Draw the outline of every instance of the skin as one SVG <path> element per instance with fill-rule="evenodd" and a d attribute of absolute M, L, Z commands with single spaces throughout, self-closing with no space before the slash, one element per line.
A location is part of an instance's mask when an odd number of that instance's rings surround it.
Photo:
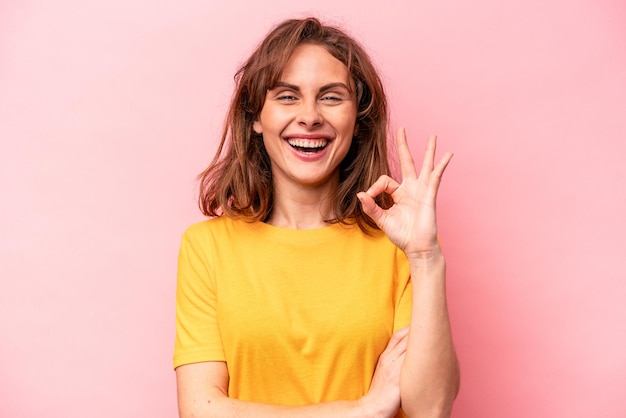
<path fill-rule="evenodd" d="M 279 418 L 356 418 L 393 417 L 400 406 L 400 374 L 407 345 L 408 327 L 394 333 L 379 359 L 369 392 L 360 399 L 352 401 L 336 401 L 295 407 L 247 402 L 227 397 L 229 376 L 225 362 L 203 362 L 179 366 L 176 370 L 179 417 L 184 418 L 232 417 Z"/>
<path fill-rule="evenodd" d="M 369 392 L 356 401 L 340 401 L 295 407 L 251 403 L 228 398 L 228 372 L 225 362 L 205 362 L 180 366 L 176 370 L 180 417 L 393 417 L 401 406 L 409 417 L 449 417 L 459 384 L 459 369 L 452 341 L 445 296 L 445 261 L 437 239 L 435 203 L 442 175 L 452 156 L 449 152 L 435 163 L 436 137 L 429 138 L 421 168 L 418 172 L 411 156 L 404 129 L 397 134 L 397 146 L 403 179 L 401 183 L 383 175 L 368 190 L 357 195 L 365 211 L 407 256 L 410 265 L 413 287 L 412 321 L 408 327 L 395 333 L 379 359 Z M 331 210 L 327 200 L 331 189 L 338 181 L 338 166 L 348 151 L 356 126 L 356 106 L 353 87 L 347 68 L 320 46 L 305 44 L 297 48 L 285 68 L 278 88 L 269 91 L 262 112 L 252 128 L 264 136 L 264 143 L 271 159 L 276 193 L 270 224 L 295 229 L 307 229 L 325 226 Z M 306 141 L 329 141 L 321 154 L 311 155 L 295 150 L 287 141 L 297 137 Z M 374 198 L 382 192 L 390 193 L 395 203 L 385 211 L 375 203 Z"/>
<path fill-rule="evenodd" d="M 413 301 L 406 356 L 401 373 L 400 390 L 403 410 L 410 417 L 445 417 L 450 416 L 453 402 L 458 392 L 460 381 L 459 367 L 453 344 L 446 301 L 445 284 L 445 260 L 437 238 L 436 213 L 436 197 L 444 171 L 453 156 L 447 152 L 439 161 L 435 162 L 436 136 L 431 136 L 428 141 L 421 168 L 418 172 L 411 156 L 404 129 L 399 129 L 397 136 L 397 146 L 403 180 L 399 183 L 390 177 L 382 176 L 366 192 L 357 194 L 365 211 L 387 235 L 394 244 L 404 251 L 409 261 L 413 288 Z M 394 205 L 385 211 L 374 203 L 373 198 L 384 191 L 392 195 Z"/>
<path fill-rule="evenodd" d="M 326 226 L 323 220 L 330 218 L 332 214 L 328 200 L 332 187 L 339 182 L 339 165 L 348 152 L 355 132 L 357 108 L 354 86 L 346 66 L 327 52 L 323 46 L 312 44 L 303 44 L 296 48 L 282 73 L 279 86 L 269 91 L 258 119 L 253 125 L 255 132 L 263 135 L 264 144 L 271 161 L 275 193 L 274 207 L 268 223 L 279 226 L 297 229 L 307 229 Z M 287 141 L 297 139 L 310 143 L 317 141 L 330 141 L 321 154 L 307 155 L 297 151 Z"/>

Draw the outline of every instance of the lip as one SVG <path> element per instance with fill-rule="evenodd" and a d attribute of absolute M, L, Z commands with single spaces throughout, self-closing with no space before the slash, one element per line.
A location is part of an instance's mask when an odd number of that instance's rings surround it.
<path fill-rule="evenodd" d="M 324 158 L 330 148 L 329 146 L 333 139 L 331 136 L 325 134 L 313 133 L 292 133 L 294 134 L 283 135 L 283 139 L 286 145 L 297 159 L 307 162 L 312 162 L 320 160 Z M 287 142 L 293 139 L 312 140 L 324 140 L 329 142 L 322 150 L 312 153 L 304 152 L 293 147 Z"/>
<path fill-rule="evenodd" d="M 282 136 L 284 140 L 290 139 L 309 139 L 313 140 L 320 139 L 325 139 L 329 141 L 329 142 L 333 140 L 332 139 L 330 135 L 323 134 L 301 133 L 293 133 L 295 134 L 290 134 Z"/>

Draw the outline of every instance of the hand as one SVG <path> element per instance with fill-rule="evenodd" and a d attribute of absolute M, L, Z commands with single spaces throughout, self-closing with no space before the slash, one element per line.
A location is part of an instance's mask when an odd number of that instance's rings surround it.
<path fill-rule="evenodd" d="M 385 349 L 379 358 L 377 364 L 368 393 L 361 398 L 361 404 L 365 412 L 365 416 L 387 418 L 394 417 L 397 413 L 400 407 L 400 375 L 407 347 L 408 326 L 394 333 Z"/>
<path fill-rule="evenodd" d="M 439 248 L 437 238 L 436 215 L 436 197 L 443 173 L 452 157 L 452 153 L 446 153 L 435 166 L 436 136 L 432 135 L 428 140 L 419 176 L 409 149 L 404 129 L 399 129 L 396 138 L 398 155 L 403 179 L 401 184 L 388 176 L 382 176 L 365 192 L 361 192 L 357 194 L 365 213 L 372 218 L 394 244 L 406 253 L 407 257 L 425 258 Z M 373 198 L 384 192 L 390 194 L 394 203 L 392 207 L 386 210 L 377 205 Z"/>

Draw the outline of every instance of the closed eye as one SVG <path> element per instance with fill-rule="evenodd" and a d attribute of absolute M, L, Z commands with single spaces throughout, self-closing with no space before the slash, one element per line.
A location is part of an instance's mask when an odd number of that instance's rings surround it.
<path fill-rule="evenodd" d="M 342 96 L 334 95 L 323 95 L 320 100 L 329 104 L 334 104 L 339 103 L 344 101 L 344 99 Z"/>
<path fill-rule="evenodd" d="M 277 98 L 275 99 L 282 101 L 290 101 L 297 100 L 297 97 L 293 95 L 285 94 L 284 94 L 277 96 Z"/>

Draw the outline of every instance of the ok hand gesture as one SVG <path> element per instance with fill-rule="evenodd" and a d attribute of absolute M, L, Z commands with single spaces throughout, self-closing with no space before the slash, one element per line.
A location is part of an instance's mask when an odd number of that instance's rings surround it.
<path fill-rule="evenodd" d="M 421 168 L 418 174 L 408 146 L 405 130 L 400 128 L 396 137 L 398 154 L 402 176 L 402 183 L 399 183 L 390 177 L 383 175 L 365 192 L 361 192 L 357 194 L 365 213 L 373 219 L 381 229 L 396 246 L 403 250 L 409 259 L 430 257 L 439 247 L 437 239 L 436 212 L 436 197 L 443 173 L 453 155 L 448 151 L 435 165 L 436 136 L 432 135 L 428 140 Z M 373 199 L 383 192 L 390 194 L 394 202 L 393 206 L 386 210 L 382 209 Z"/>

